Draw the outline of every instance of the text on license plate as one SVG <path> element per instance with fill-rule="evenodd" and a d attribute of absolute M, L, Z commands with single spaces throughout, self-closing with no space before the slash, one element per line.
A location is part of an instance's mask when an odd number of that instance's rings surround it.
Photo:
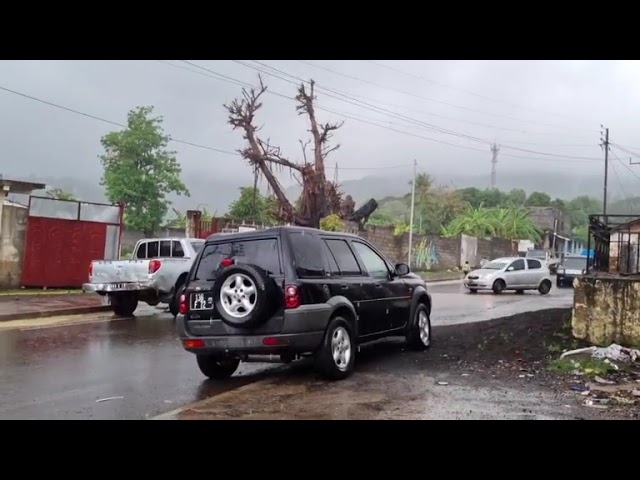
<path fill-rule="evenodd" d="M 127 284 L 125 283 L 114 283 L 116 284 L 112 284 L 113 288 L 117 290 L 122 290 L 126 289 Z"/>
<path fill-rule="evenodd" d="M 203 293 L 191 293 L 191 310 L 208 310 L 213 308 L 213 298 L 211 292 L 207 292 Z"/>

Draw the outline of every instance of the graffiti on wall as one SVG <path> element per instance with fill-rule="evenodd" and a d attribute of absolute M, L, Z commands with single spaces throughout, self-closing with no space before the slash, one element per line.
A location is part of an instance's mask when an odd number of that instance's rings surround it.
<path fill-rule="evenodd" d="M 413 255 L 412 264 L 412 268 L 419 269 L 430 270 L 436 266 L 439 262 L 436 248 L 433 242 L 424 238 L 416 247 Z"/>

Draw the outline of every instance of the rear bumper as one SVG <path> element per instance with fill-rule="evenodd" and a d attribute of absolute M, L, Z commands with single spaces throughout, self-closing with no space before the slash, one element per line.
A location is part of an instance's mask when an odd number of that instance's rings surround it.
<path fill-rule="evenodd" d="M 121 283 L 84 283 L 82 287 L 83 291 L 96 292 L 112 293 L 117 292 L 126 292 L 148 290 L 153 290 L 153 286 L 149 283 L 143 282 L 126 282 Z"/>
<path fill-rule="evenodd" d="M 312 352 L 319 348 L 323 340 L 325 330 L 333 310 L 330 305 L 307 305 L 294 310 L 285 311 L 281 330 L 276 333 L 258 333 L 254 330 L 247 330 L 246 334 L 238 329 L 236 334 L 212 335 L 193 335 L 189 328 L 189 320 L 184 316 L 179 316 L 176 323 L 180 340 L 185 350 L 195 354 L 251 355 L 291 353 L 307 353 Z M 220 322 L 220 320 L 211 320 L 208 322 Z"/>

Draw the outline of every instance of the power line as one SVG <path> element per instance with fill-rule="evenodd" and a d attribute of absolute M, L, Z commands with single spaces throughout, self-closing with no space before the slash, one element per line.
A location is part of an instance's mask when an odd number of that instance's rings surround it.
<path fill-rule="evenodd" d="M 105 123 L 124 128 L 128 128 L 127 125 L 90 114 L 48 101 L 1 86 L 0 89 L 1 90 L 50 106 L 72 113 L 96 120 Z M 239 153 L 208 146 L 174 138 L 170 138 L 170 141 L 188 145 L 203 149 L 231 155 L 239 156 Z"/>
<path fill-rule="evenodd" d="M 387 69 L 401 74 L 422 80 L 432 84 L 458 91 L 496 103 L 500 103 L 520 109 L 529 110 L 550 115 L 566 118 L 567 119 L 576 120 L 577 118 L 553 112 L 549 112 L 537 109 L 531 107 L 527 107 L 503 100 L 493 98 L 473 92 L 472 91 L 456 87 L 432 80 L 420 75 L 415 74 L 371 60 L 364 60 L 364 61 Z M 579 119 L 578 120 L 583 121 L 583 119 Z"/>
<path fill-rule="evenodd" d="M 20 92 L 4 87 L 0 86 L 0 90 L 4 91 L 50 106 L 91 119 L 123 128 L 128 128 L 127 125 L 74 109 L 52 102 Z M 171 141 L 217 152 L 237 156 L 241 156 L 238 152 L 234 152 L 192 142 L 188 141 L 171 138 Z M 402 165 L 397 165 L 377 167 L 339 167 L 343 170 L 367 170 L 392 169 L 408 167 L 412 167 L 412 164 L 406 164 Z"/>
<path fill-rule="evenodd" d="M 298 62 L 338 75 L 349 78 L 381 88 L 411 96 L 417 98 L 437 103 L 464 110 L 491 116 L 504 118 L 517 121 L 551 127 L 554 128 L 559 128 L 559 126 L 555 125 L 512 117 L 505 115 L 488 112 L 471 108 L 453 104 L 443 101 L 419 95 L 391 87 L 384 86 L 374 82 L 318 65 L 302 60 L 295 60 Z"/>
<path fill-rule="evenodd" d="M 390 114 L 393 118 L 397 118 L 428 127 L 428 128 L 437 132 L 454 136 L 465 139 L 490 145 L 494 143 L 488 140 L 447 129 L 412 118 L 356 99 L 351 98 L 347 95 L 323 87 L 317 86 L 319 90 L 327 90 L 348 98 L 347 100 L 325 93 L 323 94 L 328 96 L 350 104 L 388 116 Z M 546 156 L 571 159 L 584 160 L 601 160 L 594 157 L 588 157 L 571 155 L 557 154 L 516 147 L 502 144 L 501 147 L 503 148 Z M 240 61 L 234 61 L 244 66 L 274 77 L 289 83 L 296 83 L 292 81 L 278 76 L 258 68 L 245 64 Z M 308 81 L 274 68 L 269 67 L 293 78 L 305 83 L 309 83 Z M 261 62 L 254 61 L 256 63 L 269 66 Z"/>
<path fill-rule="evenodd" d="M 360 119 L 341 112 L 331 110 L 324 107 L 316 106 L 316 109 L 329 112 L 344 118 L 350 119 L 405 135 L 459 148 L 481 152 L 485 152 L 485 150 L 477 148 L 452 143 L 399 130 L 369 121 Z M 558 162 L 556 160 L 549 158 L 532 157 L 503 153 L 503 156 L 528 160 L 545 161 L 549 161 Z M 582 157 L 563 156 L 570 160 L 562 160 L 566 162 L 570 161 L 579 162 L 601 161 L 599 158 Z M 286 99 L 295 101 L 295 98 L 284 95 L 267 89 L 266 93 L 278 96 Z M 253 69 L 274 77 L 279 78 L 278 76 L 253 67 L 249 67 Z M 218 73 L 205 67 L 199 66 L 203 70 L 213 73 Z M 221 80 L 221 79 L 210 75 L 210 78 Z M 555 156 L 554 154 L 544 153 L 544 155 Z M 257 88 L 254 85 L 248 84 L 252 88 Z M 284 80 L 290 83 L 294 83 L 288 80 Z M 537 153 L 535 151 L 530 152 Z"/>

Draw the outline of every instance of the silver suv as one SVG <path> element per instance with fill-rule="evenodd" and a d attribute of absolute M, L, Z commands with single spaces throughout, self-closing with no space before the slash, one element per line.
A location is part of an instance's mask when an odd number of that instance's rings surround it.
<path fill-rule="evenodd" d="M 538 290 L 540 294 L 545 295 L 549 293 L 552 287 L 549 269 L 540 260 L 531 258 L 511 257 L 505 257 L 496 259 L 486 264 L 481 268 L 470 272 L 464 279 L 464 285 L 471 293 L 475 293 L 479 290 L 492 290 L 495 294 L 499 294 L 506 290 L 514 290 L 518 293 L 522 293 L 526 290 Z"/>

